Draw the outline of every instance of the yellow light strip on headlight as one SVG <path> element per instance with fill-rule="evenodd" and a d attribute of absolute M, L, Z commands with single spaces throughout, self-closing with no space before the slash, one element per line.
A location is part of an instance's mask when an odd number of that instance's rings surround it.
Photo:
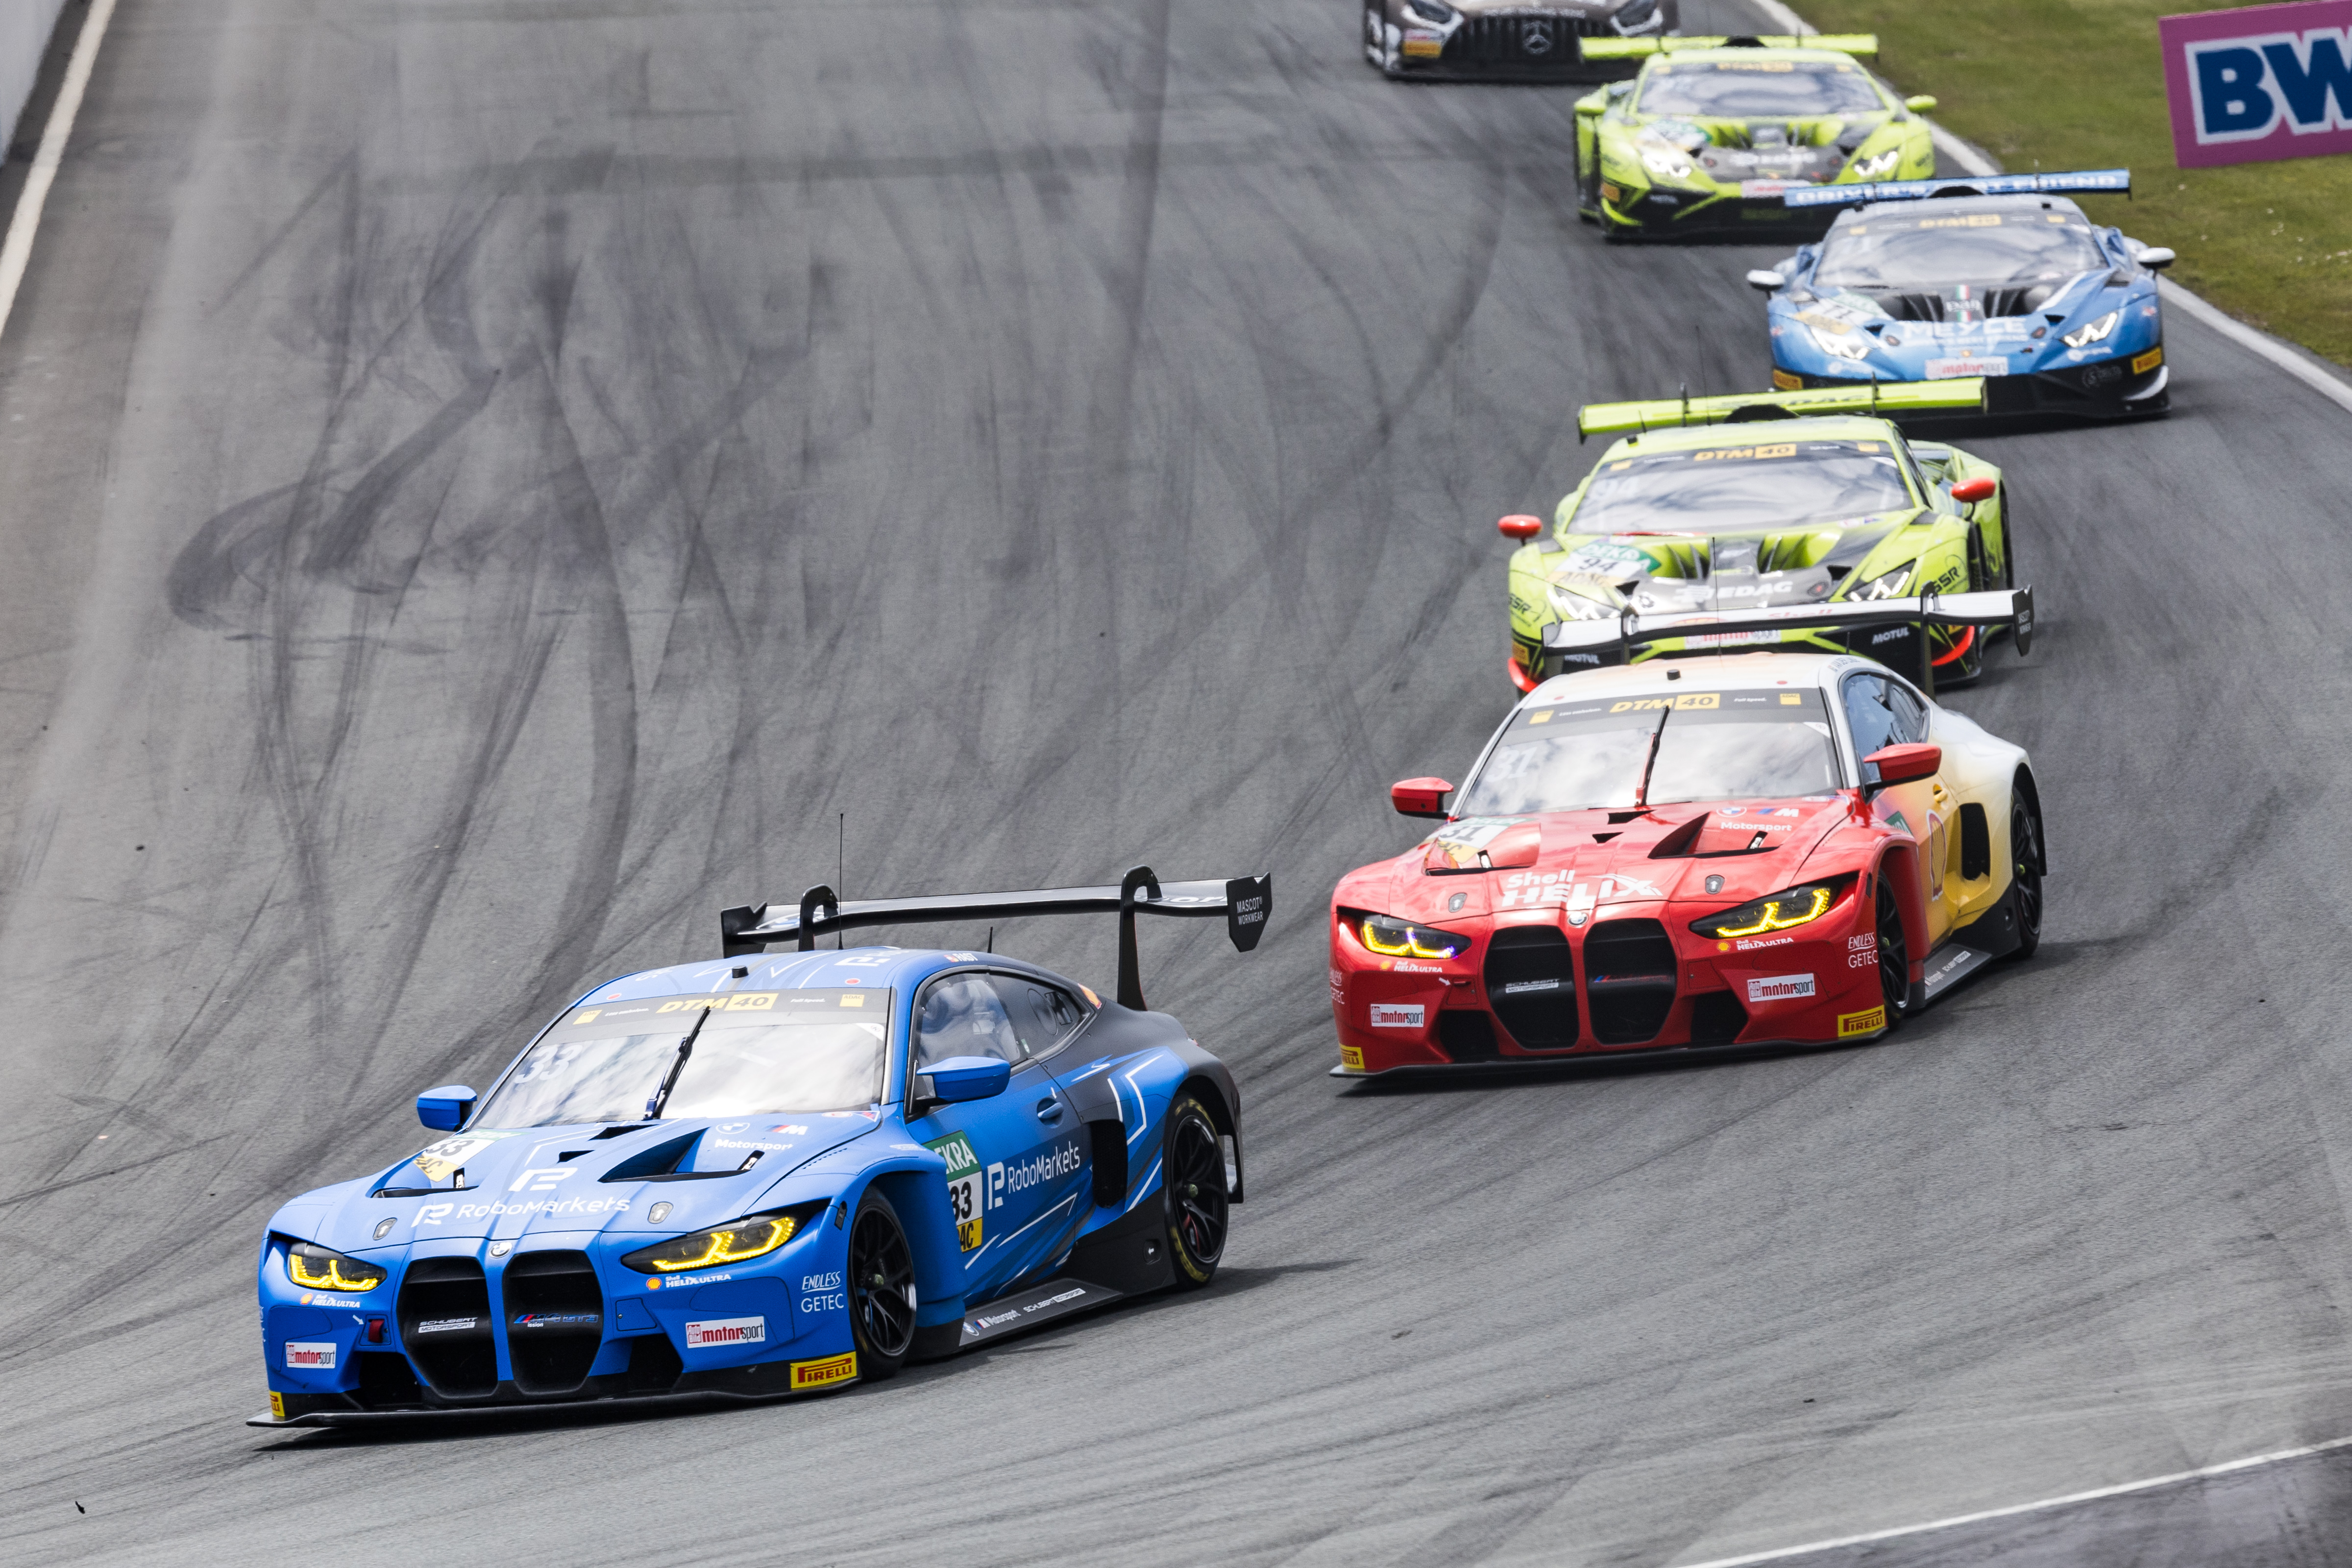
<path fill-rule="evenodd" d="M 1423 946 L 1421 937 L 1424 934 L 1420 929 L 1407 925 L 1402 927 L 1404 934 L 1402 942 L 1391 943 L 1379 936 L 1375 919 L 1368 918 L 1361 922 L 1360 935 L 1364 946 L 1370 951 L 1387 956 L 1408 956 L 1433 959 L 1452 957 L 1458 949 L 1450 940 L 1442 946 L 1433 948 Z"/>
<path fill-rule="evenodd" d="M 335 1256 L 326 1258 L 326 1271 L 322 1274 L 313 1273 L 314 1259 L 289 1247 L 287 1255 L 288 1273 L 294 1283 L 305 1289 L 355 1292 L 363 1292 L 373 1289 L 387 1277 L 383 1269 Z M 345 1261 L 353 1261 L 355 1268 L 369 1270 L 368 1276 L 348 1277 L 341 1272 L 341 1264 Z"/>
<path fill-rule="evenodd" d="M 1723 938 L 1744 937 L 1789 928 L 1811 921 L 1826 912 L 1832 900 L 1832 890 L 1824 887 L 1817 887 L 1811 890 L 1811 906 L 1802 912 L 1785 917 L 1780 916 L 1780 901 L 1778 898 L 1763 900 L 1763 913 L 1755 924 L 1745 927 L 1717 927 L 1717 935 Z"/>
<path fill-rule="evenodd" d="M 663 1272 L 691 1270 L 759 1257 L 783 1245 L 798 1230 L 797 1221 L 790 1216 L 776 1216 L 741 1232 L 728 1227 L 704 1232 L 701 1237 L 707 1244 L 702 1254 L 684 1259 L 658 1258 L 650 1260 L 654 1268 Z M 682 1237 L 678 1246 L 698 1238 Z M 746 1238 L 739 1245 L 738 1235 Z"/>

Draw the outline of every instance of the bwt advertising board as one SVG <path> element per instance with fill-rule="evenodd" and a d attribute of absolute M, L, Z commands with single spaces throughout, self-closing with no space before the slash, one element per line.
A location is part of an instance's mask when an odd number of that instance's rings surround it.
<path fill-rule="evenodd" d="M 2177 163 L 2187 168 L 2352 152 L 2352 0 L 2303 0 L 2294 3 L 2161 17 L 2159 23 Z"/>

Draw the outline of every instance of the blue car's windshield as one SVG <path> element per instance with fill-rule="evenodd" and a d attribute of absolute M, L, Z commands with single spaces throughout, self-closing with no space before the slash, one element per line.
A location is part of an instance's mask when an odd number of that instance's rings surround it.
<path fill-rule="evenodd" d="M 1887 443 L 1869 441 L 1810 441 L 1654 454 L 1611 460 L 1593 477 L 1568 525 L 1577 534 L 1695 533 L 1789 528 L 1837 521 L 1915 507 L 1901 468 Z"/>
<path fill-rule="evenodd" d="M 1966 283 L 1990 288 L 2012 288 L 2057 283 L 2083 272 L 2108 266 L 2086 221 L 2032 207 L 2011 213 L 1962 212 L 1937 215 L 1940 203 L 1927 202 L 1919 215 L 1892 217 L 1872 213 L 1866 222 L 1835 227 L 1824 242 L 1813 279 L 1819 287 L 1917 290 Z"/>
<path fill-rule="evenodd" d="M 509 1128 L 644 1120 L 698 1017 L 709 1015 L 661 1109 L 665 1118 L 711 1117 L 864 1108 L 881 1099 L 891 993 L 882 989 L 812 989 L 633 1000 L 577 1008 L 534 1047 L 470 1120 L 480 1127 Z"/>
<path fill-rule="evenodd" d="M 1664 63 L 1652 68 L 1639 92 L 1636 111 L 1644 115 L 1675 115 L 1725 119 L 1779 119 L 1872 113 L 1888 109 L 1866 72 L 1851 63 L 1753 60 Z"/>

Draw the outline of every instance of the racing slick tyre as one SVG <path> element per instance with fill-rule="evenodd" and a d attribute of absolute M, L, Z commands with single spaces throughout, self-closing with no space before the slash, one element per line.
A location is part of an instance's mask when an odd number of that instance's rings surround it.
<path fill-rule="evenodd" d="M 1908 1015 L 1910 995 L 1908 956 L 1897 899 L 1883 870 L 1876 879 L 1876 942 L 1878 963 L 1887 1031 L 1895 1030 Z"/>
<path fill-rule="evenodd" d="M 1229 1199 L 1222 1147 L 1216 1127 L 1203 1106 L 1191 1093 L 1178 1096 L 1165 1124 L 1162 1161 L 1164 1213 L 1176 1289 L 1196 1289 L 1211 1283 L 1218 1267 L 1228 1230 Z"/>
<path fill-rule="evenodd" d="M 895 1210 L 882 1192 L 869 1187 L 860 1201 L 850 1225 L 849 1253 L 851 1325 L 861 1380 L 879 1382 L 897 1374 L 912 1348 L 916 1324 L 917 1296 L 911 1250 Z"/>
<path fill-rule="evenodd" d="M 2041 828 L 2037 814 L 2023 799 L 2014 799 L 2012 805 L 2011 845 L 2013 866 L 2012 899 L 2018 941 L 2010 956 L 2020 961 L 2031 958 L 2038 949 L 2043 915 Z"/>

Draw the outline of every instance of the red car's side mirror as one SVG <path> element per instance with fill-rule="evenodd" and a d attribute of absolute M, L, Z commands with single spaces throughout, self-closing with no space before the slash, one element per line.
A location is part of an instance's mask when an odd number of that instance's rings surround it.
<path fill-rule="evenodd" d="M 1882 787 L 1910 783 L 1931 777 L 1940 769 L 1941 747 L 1926 743 L 1904 743 L 1886 747 L 1867 756 L 1864 762 L 1877 768 L 1877 786 Z"/>
<path fill-rule="evenodd" d="M 1990 500 L 1998 490 L 1997 481 L 1988 477 L 1979 477 L 1962 481 L 1951 487 L 1949 493 L 1954 500 L 1971 504 Z"/>
<path fill-rule="evenodd" d="M 1541 532 L 1543 525 L 1540 518 L 1526 514 L 1514 514 L 1502 517 L 1498 521 L 1498 531 L 1506 536 L 1523 542 L 1533 540 Z"/>
<path fill-rule="evenodd" d="M 1446 815 L 1445 799 L 1455 787 L 1448 781 L 1433 777 L 1422 777 L 1401 782 L 1391 785 L 1391 801 L 1396 812 L 1408 816 L 1444 818 Z"/>

